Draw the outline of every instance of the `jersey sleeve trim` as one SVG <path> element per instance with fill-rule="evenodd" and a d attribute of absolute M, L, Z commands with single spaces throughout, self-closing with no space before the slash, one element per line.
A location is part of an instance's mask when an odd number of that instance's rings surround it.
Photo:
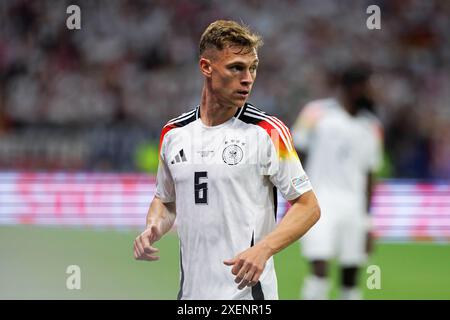
<path fill-rule="evenodd" d="M 255 124 L 264 129 L 270 137 L 276 148 L 279 156 L 282 158 L 286 158 L 297 155 L 293 146 L 292 137 L 290 131 L 284 123 L 276 117 L 269 115 L 263 111 L 256 108 L 249 104 L 247 104 L 246 109 L 243 114 L 246 119 L 247 117 L 248 122 Z"/>
<path fill-rule="evenodd" d="M 159 147 L 159 152 L 161 152 L 163 142 L 165 137 L 167 133 L 173 129 L 178 128 L 185 126 L 199 118 L 199 107 L 196 107 L 196 108 L 179 116 L 168 121 L 166 125 L 163 128 L 160 136 Z"/>
<path fill-rule="evenodd" d="M 173 129 L 177 128 L 176 126 L 172 125 L 167 125 L 163 127 L 160 137 L 159 146 L 159 154 L 161 154 L 161 150 L 163 145 L 164 138 L 168 132 L 172 130 Z"/>

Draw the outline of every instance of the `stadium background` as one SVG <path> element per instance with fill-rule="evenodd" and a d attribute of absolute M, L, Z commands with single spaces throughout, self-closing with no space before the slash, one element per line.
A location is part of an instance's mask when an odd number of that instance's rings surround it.
<path fill-rule="evenodd" d="M 132 242 L 144 225 L 146 211 L 154 189 L 153 175 L 157 164 L 157 143 L 160 130 L 165 121 L 197 105 L 202 82 L 196 66 L 196 46 L 202 30 L 214 19 L 227 18 L 245 22 L 264 37 L 265 44 L 260 51 L 261 62 L 255 87 L 250 100 L 291 125 L 303 105 L 309 100 L 327 96 L 326 72 L 355 59 L 370 62 L 376 71 L 374 85 L 379 116 L 385 128 L 385 158 L 373 204 L 377 240 L 376 250 L 369 263 L 381 267 L 381 290 L 369 290 L 365 285 L 368 275 L 364 269 L 360 276 L 365 299 L 450 299 L 450 40 L 450 1 L 355 1 L 288 1 L 48 1 L 4 0 L 0 5 L 0 298 L 115 299 L 175 299 L 178 287 L 178 242 L 174 232 L 160 241 L 161 261 L 152 264 L 133 261 Z M 297 243 L 275 257 L 281 299 L 297 299 L 303 279 L 308 269 Z M 81 7 L 81 30 L 68 30 L 66 9 L 71 3 Z M 366 7 L 376 3 L 381 9 L 381 30 L 368 30 Z M 82 290 L 67 290 L 68 265 L 80 265 Z M 339 277 L 333 268 L 334 282 Z M 286 209 L 282 202 L 279 215 Z"/>

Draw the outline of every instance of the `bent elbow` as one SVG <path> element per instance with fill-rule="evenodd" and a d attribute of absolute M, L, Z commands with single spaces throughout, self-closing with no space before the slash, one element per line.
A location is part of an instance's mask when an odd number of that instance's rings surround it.
<path fill-rule="evenodd" d="M 313 213 L 312 216 L 314 223 L 314 224 L 318 222 L 321 216 L 321 209 L 318 203 L 316 203 L 313 209 Z"/>

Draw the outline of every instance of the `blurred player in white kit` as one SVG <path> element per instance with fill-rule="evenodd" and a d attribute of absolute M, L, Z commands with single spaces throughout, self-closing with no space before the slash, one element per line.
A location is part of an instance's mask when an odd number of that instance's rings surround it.
<path fill-rule="evenodd" d="M 372 251 L 373 241 L 370 219 L 370 201 L 373 185 L 373 175 L 382 162 L 382 127 L 373 112 L 373 104 L 370 85 L 371 71 L 367 66 L 355 65 L 342 70 L 335 78 L 337 82 L 336 97 L 312 101 L 303 108 L 292 130 L 295 146 L 304 162 L 311 181 L 314 185 L 316 194 L 322 209 L 322 219 L 301 240 L 302 254 L 310 261 L 312 274 L 305 279 L 302 290 L 302 299 L 327 299 L 329 294 L 328 268 L 330 260 L 336 258 L 341 270 L 341 282 L 340 299 L 361 299 L 361 294 L 357 286 L 358 278 L 358 270 L 366 261 L 368 254 Z"/>

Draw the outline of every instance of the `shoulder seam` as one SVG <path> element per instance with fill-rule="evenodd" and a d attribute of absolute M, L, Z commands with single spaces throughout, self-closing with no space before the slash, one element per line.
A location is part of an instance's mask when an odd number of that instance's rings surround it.
<path fill-rule="evenodd" d="M 293 146 L 291 142 L 292 138 L 291 134 L 289 130 L 282 121 L 275 117 L 271 116 L 260 110 L 254 107 L 249 105 L 247 109 L 245 110 L 244 114 L 245 116 L 267 122 L 270 126 L 276 130 L 289 151 L 293 151 L 294 150 Z M 267 130 L 265 130 L 268 134 Z M 259 124 L 254 124 L 257 125 Z"/>
<path fill-rule="evenodd" d="M 192 109 L 194 110 L 191 110 L 187 112 L 183 113 L 179 116 L 172 119 L 167 122 L 168 123 L 169 123 L 179 120 L 181 118 L 192 115 L 194 112 L 195 114 L 196 109 Z"/>
<path fill-rule="evenodd" d="M 183 114 L 176 118 L 169 120 L 164 126 L 164 128 L 171 126 L 178 127 L 182 127 L 196 120 L 198 112 L 198 108 L 195 109 Z"/>
<path fill-rule="evenodd" d="M 267 117 L 277 123 L 281 128 L 287 135 L 290 138 L 292 138 L 290 131 L 287 127 L 281 120 L 276 117 L 269 114 L 250 105 L 248 110 L 252 111 L 255 113 L 259 113 Z"/>

